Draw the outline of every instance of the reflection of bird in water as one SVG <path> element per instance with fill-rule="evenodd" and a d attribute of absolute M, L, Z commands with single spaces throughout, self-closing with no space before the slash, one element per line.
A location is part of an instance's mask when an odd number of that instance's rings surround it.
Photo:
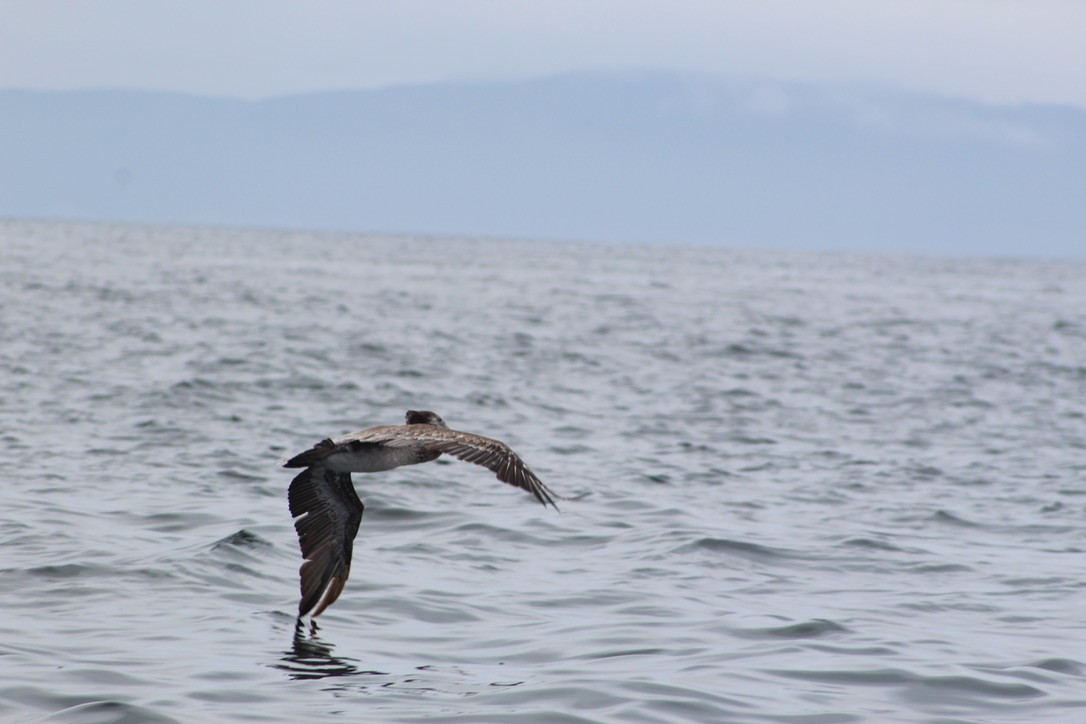
<path fill-rule="evenodd" d="M 313 616 L 317 616 L 338 598 L 348 578 L 353 544 L 364 508 L 352 484 L 351 472 L 376 472 L 434 460 L 444 453 L 486 467 L 495 472 L 499 480 L 531 492 L 541 504 L 556 507 L 555 498 L 563 499 L 548 488 L 507 445 L 497 440 L 450 429 L 437 414 L 427 411 L 407 411 L 405 425 L 378 426 L 317 443 L 314 447 L 288 460 L 283 467 L 307 469 L 294 478 L 289 489 L 289 504 L 305 560 L 300 569 L 301 586 L 300 617 L 315 608 Z"/>
<path fill-rule="evenodd" d="M 349 687 L 362 691 L 389 688 L 420 693 L 433 693 L 462 696 L 477 693 L 480 687 L 513 687 L 521 685 L 524 681 L 494 681 L 482 683 L 475 680 L 476 674 L 459 666 L 426 664 L 412 666 L 406 675 L 361 668 L 350 662 L 358 660 L 338 657 L 331 655 L 333 646 L 318 638 L 316 622 L 311 620 L 308 633 L 300 616 L 295 622 L 292 646 L 272 668 L 284 671 L 294 680 L 319 679 L 331 677 L 358 677 L 353 684 L 343 683 L 330 685 L 329 690 L 337 690 Z"/>
<path fill-rule="evenodd" d="M 333 646 L 320 640 L 317 636 L 315 624 L 311 626 L 308 636 L 304 625 L 300 618 L 296 620 L 291 650 L 283 652 L 282 662 L 274 667 L 289 672 L 292 679 L 317 679 L 329 677 L 363 675 L 387 675 L 383 672 L 364 671 L 342 658 L 334 657 L 331 653 Z"/>

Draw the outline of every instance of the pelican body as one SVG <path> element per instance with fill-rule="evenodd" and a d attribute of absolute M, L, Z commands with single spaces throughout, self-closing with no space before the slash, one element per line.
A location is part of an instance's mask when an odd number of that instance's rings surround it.
<path fill-rule="evenodd" d="M 554 498 L 560 498 L 544 484 L 505 443 L 481 436 L 450 429 L 437 413 L 427 411 L 407 411 L 405 425 L 382 425 L 323 441 L 283 463 L 286 468 L 305 468 L 290 484 L 288 499 L 304 560 L 300 568 L 301 590 L 299 618 L 312 610 L 315 618 L 340 596 L 349 575 L 353 543 L 365 508 L 354 488 L 350 473 L 373 473 L 434 460 L 445 454 L 486 467 L 494 472 L 499 480 L 532 493 L 539 502 L 557 508 Z"/>

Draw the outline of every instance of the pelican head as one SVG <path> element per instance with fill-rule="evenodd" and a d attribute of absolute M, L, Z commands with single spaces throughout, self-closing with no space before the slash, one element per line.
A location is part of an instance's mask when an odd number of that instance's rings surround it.
<path fill-rule="evenodd" d="M 444 420 L 438 415 L 431 411 L 420 411 L 408 410 L 405 417 L 407 425 L 425 424 L 448 429 L 448 427 Z"/>

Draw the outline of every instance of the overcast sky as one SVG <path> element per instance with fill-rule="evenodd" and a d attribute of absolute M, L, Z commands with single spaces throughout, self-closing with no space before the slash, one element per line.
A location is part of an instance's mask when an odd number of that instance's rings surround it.
<path fill-rule="evenodd" d="M 260 97 L 318 90 L 366 88 L 425 81 L 511 79 L 577 70 L 682 69 L 770 79 L 876 83 L 1003 103 L 1034 102 L 1086 105 L 1086 0 L 549 0 L 529 3 L 504 0 L 401 0 L 385 2 L 333 2 L 329 0 L 0 0 L 0 87 L 46 89 L 117 87 L 182 91 L 244 97 Z"/>

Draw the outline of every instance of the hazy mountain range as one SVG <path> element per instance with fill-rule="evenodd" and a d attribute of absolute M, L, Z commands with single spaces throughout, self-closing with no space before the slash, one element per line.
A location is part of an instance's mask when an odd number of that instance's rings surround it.
<path fill-rule="evenodd" d="M 882 89 L 739 81 L 692 75 L 643 73 L 619 75 L 571 75 L 523 82 L 441 84 L 294 96 L 255 101 L 118 90 L 58 92 L 0 91 L 0 216 L 299 227 L 308 228 L 812 248 L 1086 255 L 1086 110 L 1057 107 L 1004 107 Z"/>

